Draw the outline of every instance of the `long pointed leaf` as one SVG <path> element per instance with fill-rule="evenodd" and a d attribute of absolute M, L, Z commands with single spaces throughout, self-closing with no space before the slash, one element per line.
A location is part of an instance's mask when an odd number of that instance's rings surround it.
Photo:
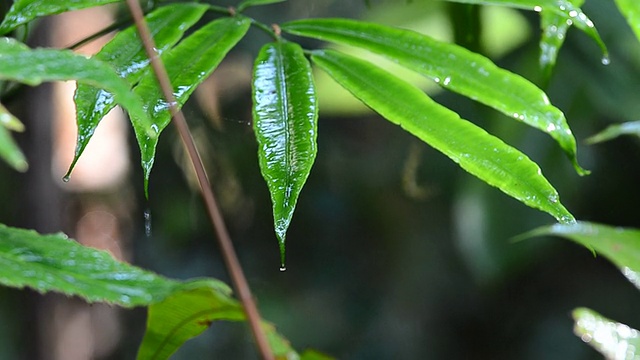
<path fill-rule="evenodd" d="M 588 144 L 593 144 L 611 140 L 618 137 L 622 135 L 634 135 L 640 138 L 640 121 L 635 121 L 633 122 L 628 122 L 619 124 L 615 124 L 610 126 L 604 130 L 586 140 Z"/>
<path fill-rule="evenodd" d="M 579 166 L 576 156 L 576 142 L 562 112 L 551 104 L 546 94 L 536 86 L 520 76 L 500 68 L 488 59 L 459 46 L 440 42 L 422 34 L 375 24 L 343 19 L 311 19 L 291 22 L 283 25 L 282 29 L 290 33 L 358 47 L 377 53 L 432 79 L 444 87 L 490 106 L 519 121 L 523 122 L 548 134 L 558 142 L 572 162 L 579 174 L 589 173 Z"/>
<path fill-rule="evenodd" d="M 540 42 L 540 63 L 545 81 L 548 82 L 556 62 L 559 51 L 563 44 L 566 38 L 566 34 L 571 25 L 566 21 L 566 17 L 550 11 L 543 11 L 541 14 L 541 22 L 542 34 Z M 584 0 L 570 0 L 574 6 L 580 7 L 584 2 Z"/>
<path fill-rule="evenodd" d="M 518 237 L 523 238 L 535 236 L 549 235 L 558 236 L 569 239 L 582 245 L 604 256 L 615 264 L 627 279 L 640 290 L 640 230 L 634 229 L 617 228 L 586 222 L 577 222 L 573 224 L 557 224 L 536 229 Z"/>
<path fill-rule="evenodd" d="M 133 26 L 120 32 L 95 55 L 96 59 L 107 62 L 125 79 L 133 86 L 149 68 L 149 61 L 135 27 Z M 207 5 L 191 4 L 174 4 L 159 9 L 146 16 L 147 23 L 155 42 L 158 53 L 163 53 L 181 39 L 185 31 L 198 21 L 207 9 Z M 78 131 L 75 155 L 66 176 L 68 177 L 91 138 L 100 121 L 115 105 L 113 95 L 107 91 L 86 85 L 79 84 L 75 96 Z"/>
<path fill-rule="evenodd" d="M 0 79 L 12 80 L 34 86 L 46 81 L 58 81 L 73 80 L 106 90 L 114 94 L 115 101 L 129 112 L 131 116 L 139 120 L 133 124 L 136 131 L 150 138 L 156 138 L 149 119 L 144 111 L 142 102 L 139 96 L 132 94 L 129 84 L 118 76 L 110 66 L 98 60 L 85 57 L 66 50 L 42 49 L 31 49 L 16 40 L 8 38 L 0 38 Z"/>
<path fill-rule="evenodd" d="M 23 24 L 27 23 L 39 17 L 57 14 L 68 11 L 81 9 L 123 1 L 124 0 L 15 0 L 12 6 L 0 26 L 0 35 L 4 34 Z"/>
<path fill-rule="evenodd" d="M 640 3 L 636 0 L 615 0 L 616 3 L 620 11 L 626 19 L 639 41 L 640 41 Z"/>
<path fill-rule="evenodd" d="M 571 0 L 448 0 L 446 1 L 475 4 L 505 6 L 536 11 L 537 12 L 552 12 L 559 16 L 561 16 L 568 25 L 574 25 L 593 39 L 599 46 L 603 54 L 603 62 L 608 61 L 608 51 L 593 23 L 580 8 Z"/>
<path fill-rule="evenodd" d="M 626 325 L 606 318 L 592 310 L 585 308 L 578 308 L 573 311 L 572 315 L 575 321 L 574 333 L 584 341 L 610 360 L 636 360 L 640 358 L 640 332 L 637 330 Z"/>
<path fill-rule="evenodd" d="M 325 71 L 339 83 L 367 105 L 384 117 L 421 139 L 450 158 L 464 169 L 489 184 L 529 206 L 544 211 L 555 217 L 559 222 L 568 223 L 575 221 L 573 217 L 559 201 L 557 192 L 541 173 L 540 168 L 524 154 L 473 124 L 460 118 L 456 113 L 436 103 L 417 88 L 365 61 L 333 51 L 326 50 L 315 52 L 312 56 L 313 62 Z"/>
<path fill-rule="evenodd" d="M 259 147 L 259 161 L 262 174 L 268 185 L 272 198 L 275 231 L 279 241 L 282 267 L 284 267 L 285 245 L 286 233 L 292 218 L 299 194 L 309 174 L 317 153 L 316 139 L 317 135 L 317 121 L 318 111 L 314 85 L 310 66 L 299 45 L 286 42 L 277 42 L 265 45 L 261 50 L 255 62 L 253 81 L 253 106 L 254 128 Z"/>
<path fill-rule="evenodd" d="M 162 59 L 169 75 L 178 107 L 183 105 L 198 85 L 212 73 L 226 55 L 248 31 L 251 20 L 244 17 L 222 18 L 211 22 L 180 42 L 177 46 L 163 54 Z M 146 112 L 153 122 L 152 126 L 158 135 L 162 132 L 169 122 L 171 117 L 168 105 L 157 83 L 153 72 L 147 72 L 134 89 L 134 93 L 144 99 Z M 136 135 L 141 151 L 141 161 L 144 173 L 145 185 L 145 192 L 147 191 L 150 172 L 153 166 L 158 138 L 148 136 L 143 132 L 136 130 Z"/>

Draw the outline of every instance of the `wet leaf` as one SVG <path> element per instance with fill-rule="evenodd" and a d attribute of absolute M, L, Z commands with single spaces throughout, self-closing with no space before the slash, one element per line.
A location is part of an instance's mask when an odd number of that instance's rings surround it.
<path fill-rule="evenodd" d="M 574 25 L 594 40 L 600 48 L 603 54 L 603 59 L 608 59 L 608 51 L 605 44 L 600 37 L 593 23 L 573 0 L 447 0 L 447 1 L 463 3 L 489 5 L 505 6 L 529 10 L 533 10 L 537 12 L 551 12 L 563 18 L 568 25 Z"/>
<path fill-rule="evenodd" d="M 258 143 L 260 168 L 271 194 L 273 209 L 275 231 L 279 241 L 282 265 L 284 268 L 285 241 L 286 233 L 291 221 L 299 194 L 307 179 L 316 156 L 317 118 L 318 111 L 314 85 L 310 66 L 299 45 L 286 42 L 278 42 L 265 45 L 261 50 L 255 62 L 253 81 L 253 106 L 254 129 Z"/>
<path fill-rule="evenodd" d="M 604 256 L 616 265 L 628 280 L 640 289 L 640 230 L 615 227 L 586 222 L 577 222 L 572 224 L 557 224 L 550 226 L 541 227 L 518 237 L 519 238 L 527 238 L 535 236 L 539 236 L 550 235 L 562 237 L 578 243 Z"/>
<path fill-rule="evenodd" d="M 231 290 L 226 284 L 214 279 L 198 279 L 179 282 L 116 260 L 107 252 L 83 246 L 63 234 L 42 235 L 30 230 L 11 228 L 0 224 L 0 285 L 18 288 L 29 287 L 43 293 L 52 291 L 72 296 L 78 296 L 89 302 L 104 302 L 124 307 L 149 306 L 147 328 L 137 359 L 168 359 L 185 341 L 198 335 L 216 320 L 245 321 L 244 311 L 238 302 L 232 298 Z M 263 326 L 275 355 L 288 359 L 297 358 L 297 354 L 290 346 L 288 341 L 278 334 L 272 325 L 264 322 Z"/>
<path fill-rule="evenodd" d="M 14 39 L 6 38 L 0 38 L 0 62 L 2 66 L 0 70 L 0 78 L 19 82 L 34 86 L 46 81 L 61 81 L 72 80 L 106 90 L 114 94 L 114 100 L 138 120 L 134 125 L 138 132 L 142 133 L 151 138 L 155 138 L 150 122 L 143 109 L 141 98 L 132 93 L 129 84 L 117 75 L 113 68 L 101 61 L 76 54 L 67 50 L 48 49 L 44 48 L 32 49 Z"/>
<path fill-rule="evenodd" d="M 147 330 L 138 351 L 137 359 L 167 359 L 181 346 L 188 340 L 197 336 L 210 327 L 213 321 L 222 320 L 244 321 L 245 317 L 241 306 L 234 300 L 230 298 L 230 290 L 220 288 L 216 282 L 209 285 L 209 281 L 204 280 L 192 283 L 180 290 L 173 293 L 163 301 L 149 306 L 147 321 Z"/>
<path fill-rule="evenodd" d="M 135 85 L 146 71 L 150 70 L 149 61 L 135 27 L 132 26 L 120 32 L 93 57 L 109 63 L 122 78 L 126 79 L 131 86 Z M 174 4 L 160 8 L 145 17 L 152 36 L 155 42 L 158 53 L 162 54 L 180 40 L 186 31 L 199 20 L 206 10 L 208 6 L 195 4 Z M 69 176 L 79 158 L 86 147 L 99 123 L 106 114 L 116 105 L 112 94 L 107 91 L 87 85 L 79 84 L 75 96 L 78 131 L 75 155 L 72 163 L 66 176 Z"/>
<path fill-rule="evenodd" d="M 167 359 L 187 341 L 199 335 L 207 329 L 216 321 L 245 321 L 244 311 L 238 302 L 230 298 L 230 290 L 216 282 L 207 279 L 184 284 L 180 290 L 176 291 L 162 302 L 149 306 L 146 332 L 138 352 L 137 360 L 152 360 Z M 262 326 L 274 355 L 279 359 L 297 359 L 298 355 L 291 347 L 289 342 L 278 333 L 273 325 L 263 322 Z"/>
<path fill-rule="evenodd" d="M 118 261 L 106 252 L 82 246 L 76 242 L 67 238 L 64 234 L 40 235 L 34 231 L 12 228 L 0 224 L 0 284 L 18 288 L 29 287 L 41 292 L 54 291 L 69 295 L 79 296 L 89 302 L 106 302 L 126 307 L 146 305 L 165 299 L 180 283 Z"/>
<path fill-rule="evenodd" d="M 424 141 L 450 158 L 464 169 L 489 184 L 529 206 L 543 211 L 555 217 L 559 222 L 568 223 L 575 221 L 573 217 L 559 201 L 557 192 L 541 173 L 540 168 L 524 154 L 473 124 L 460 118 L 456 113 L 436 103 L 420 90 L 389 73 L 365 61 L 333 51 L 326 50 L 314 52 L 312 61 L 363 102 L 384 117 Z"/>
<path fill-rule="evenodd" d="M 571 25 L 566 21 L 566 17 L 550 11 L 541 11 L 541 22 L 542 34 L 540 42 L 540 48 L 541 52 L 539 60 L 545 82 L 549 81 L 553 69 L 555 65 L 558 54 L 566 38 L 566 34 Z M 569 0 L 577 7 L 581 6 L 585 0 Z"/>
<path fill-rule="evenodd" d="M 498 67 L 487 58 L 456 45 L 440 42 L 420 33 L 375 24 L 343 19 L 310 19 L 291 22 L 281 26 L 283 30 L 295 34 L 362 48 L 384 56 L 397 63 L 430 78 L 445 88 L 459 93 L 490 106 L 519 121 L 523 122 L 548 134 L 558 142 L 571 161 L 579 174 L 589 173 L 578 165 L 576 154 L 576 142 L 562 112 L 551 104 L 546 94 L 532 83 L 518 75 Z"/>
<path fill-rule="evenodd" d="M 640 41 L 640 3 L 636 0 L 615 0 L 616 3 L 620 11 L 626 19 L 639 41 Z"/>
<path fill-rule="evenodd" d="M 163 54 L 161 58 L 167 70 L 174 92 L 175 97 L 179 108 L 185 103 L 196 87 L 212 73 L 226 55 L 246 33 L 250 25 L 250 19 L 242 17 L 235 17 L 216 20 L 204 26 L 183 40 L 176 46 Z M 144 74 L 139 83 L 134 89 L 134 93 L 144 99 L 146 112 L 153 122 L 152 126 L 155 132 L 159 135 L 170 122 L 171 116 L 168 105 L 157 83 L 154 72 L 149 71 Z M 153 166 L 158 137 L 150 137 L 144 132 L 134 128 L 141 151 L 141 160 L 145 182 L 145 192 L 147 192 L 150 172 Z"/>
<path fill-rule="evenodd" d="M 634 360 L 640 358 L 640 332 L 624 324 L 610 320 L 592 310 L 585 308 L 578 308 L 573 311 L 572 315 L 575 321 L 574 333 L 584 341 L 610 360 Z"/>
<path fill-rule="evenodd" d="M 236 11 L 241 12 L 250 7 L 257 6 L 265 5 L 269 4 L 278 3 L 286 1 L 287 0 L 243 0 L 238 6 Z"/>
<path fill-rule="evenodd" d="M 610 126 L 601 132 L 587 139 L 587 143 L 593 144 L 611 140 L 618 137 L 622 135 L 634 135 L 640 137 L 640 120 L 635 122 L 628 122 L 619 124 L 615 124 Z"/>
<path fill-rule="evenodd" d="M 39 17 L 57 14 L 72 10 L 76 10 L 123 1 L 123 0 L 32 0 L 14 0 L 13 4 L 0 26 L 0 35 L 4 34 L 23 24 L 25 24 Z"/>

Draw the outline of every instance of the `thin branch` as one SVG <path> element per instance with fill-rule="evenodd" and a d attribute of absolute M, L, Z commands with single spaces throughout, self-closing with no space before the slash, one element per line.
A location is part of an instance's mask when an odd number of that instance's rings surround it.
<path fill-rule="evenodd" d="M 143 16 L 142 10 L 137 0 L 127 0 L 128 5 L 158 81 L 170 108 L 173 119 L 173 123 L 176 127 L 186 148 L 195 170 L 203 197 L 212 223 L 214 227 L 226 266 L 245 312 L 262 358 L 266 360 L 273 360 L 274 356 L 268 344 L 266 336 L 261 327 L 261 318 L 233 246 L 204 168 L 203 164 L 196 147 L 184 116 L 178 108 L 166 69 L 154 50 L 155 45 Z"/>

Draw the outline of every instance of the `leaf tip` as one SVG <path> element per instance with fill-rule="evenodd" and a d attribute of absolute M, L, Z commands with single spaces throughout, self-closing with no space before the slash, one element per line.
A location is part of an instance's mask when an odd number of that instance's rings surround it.
<path fill-rule="evenodd" d="M 586 169 L 585 169 L 578 164 L 577 160 L 574 159 L 572 162 L 575 170 L 578 174 L 580 176 L 586 176 L 591 174 L 591 171 Z"/>
<path fill-rule="evenodd" d="M 27 160 L 21 159 L 14 164 L 16 170 L 23 173 L 27 171 L 29 167 Z"/>

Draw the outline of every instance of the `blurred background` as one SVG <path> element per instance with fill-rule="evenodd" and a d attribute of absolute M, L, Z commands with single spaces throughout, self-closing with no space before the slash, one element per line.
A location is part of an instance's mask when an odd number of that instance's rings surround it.
<path fill-rule="evenodd" d="M 601 359 L 600 355 L 572 334 L 571 310 L 582 305 L 640 329 L 640 294 L 609 262 L 572 243 L 553 237 L 514 242 L 510 238 L 539 226 L 553 223 L 552 217 L 525 206 L 464 172 L 447 158 L 364 107 L 322 74 L 317 75 L 320 109 L 317 161 L 299 200 L 287 240 L 287 272 L 280 272 L 269 194 L 258 167 L 256 144 L 251 125 L 250 75 L 254 56 L 269 38 L 254 28 L 183 108 L 199 146 L 243 266 L 264 318 L 274 323 L 299 351 L 310 347 L 342 359 Z M 74 131 L 73 84 L 58 83 L 32 88 L 25 87 L 1 102 L 26 123 L 27 132 L 15 135 L 30 162 L 30 170 L 22 175 L 0 163 L 0 223 L 47 232 L 62 231 L 90 246 L 106 248 L 117 257 L 167 276 L 180 279 L 208 276 L 230 283 L 186 158 L 173 126 L 164 131 L 150 182 L 150 200 L 145 200 L 137 146 L 125 116 L 117 109 L 102 124 L 68 184 L 61 181 L 73 155 Z M 570 30 L 547 89 L 551 102 L 564 111 L 579 144 L 579 160 L 593 174 L 579 177 L 556 143 L 549 137 L 464 97 L 443 90 L 416 75 L 397 69 L 366 53 L 358 53 L 422 87 L 436 100 L 531 156 L 560 194 L 562 202 L 578 219 L 618 226 L 640 227 L 640 142 L 630 136 L 590 147 L 583 140 L 614 123 L 640 119 L 640 46 L 612 1 L 589 1 L 582 7 L 595 23 L 611 53 L 611 65 L 603 66 L 598 46 L 579 30 Z M 309 17 L 350 17 L 413 29 L 444 41 L 457 42 L 494 60 L 497 64 L 542 85 L 544 81 L 539 63 L 540 14 L 488 6 L 478 7 L 435 1 L 292 0 L 249 10 L 247 14 L 268 24 Z M 144 332 L 145 309 L 124 310 L 55 295 L 0 288 L 0 359 L 133 359 Z M 46 18 L 30 29 L 29 45 L 66 47 L 122 17 L 124 9 L 114 6 Z M 184 346 L 174 359 L 257 359 L 247 325 L 221 322 Z M 78 50 L 90 54 L 101 47 L 106 37 Z M 315 41 L 298 39 L 305 48 L 325 46 Z M 9 2 L 0 2 L 0 14 L 8 10 Z M 218 5 L 235 5 L 236 1 L 214 1 Z"/>

